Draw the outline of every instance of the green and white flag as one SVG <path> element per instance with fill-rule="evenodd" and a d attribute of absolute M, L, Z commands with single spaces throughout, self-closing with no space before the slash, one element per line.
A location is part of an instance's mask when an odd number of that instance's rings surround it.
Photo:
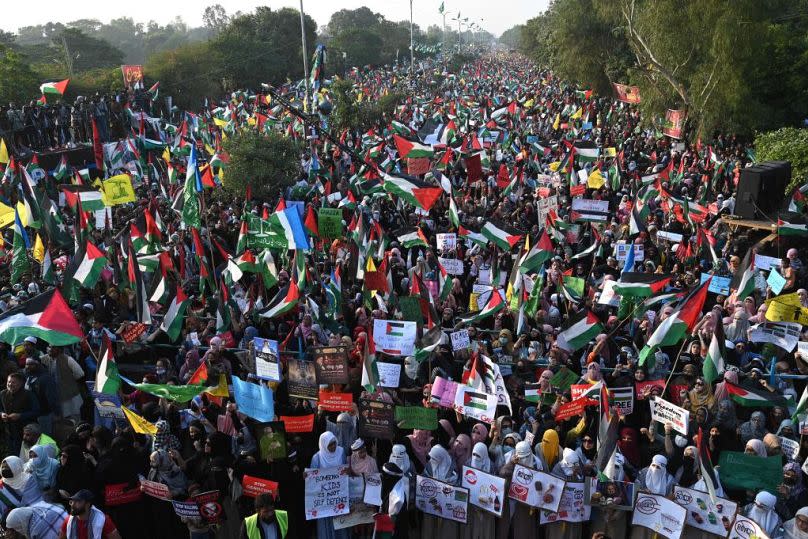
<path fill-rule="evenodd" d="M 172 342 L 176 340 L 180 334 L 185 317 L 185 312 L 190 301 L 180 285 L 178 286 L 176 296 L 171 303 L 164 317 L 160 327 L 169 337 Z"/>
<path fill-rule="evenodd" d="M 725 370 L 724 360 L 721 354 L 721 349 L 716 335 L 713 335 L 711 341 L 703 366 L 703 376 L 706 383 L 711 384 L 722 375 Z"/>
<path fill-rule="evenodd" d="M 571 353 L 583 347 L 596 336 L 603 331 L 603 327 L 599 319 L 590 311 L 587 310 L 576 317 L 571 319 L 563 330 L 559 334 L 557 338 L 557 343 L 559 347 Z"/>
<path fill-rule="evenodd" d="M 121 381 L 116 361 L 114 356 L 113 347 L 108 335 L 105 330 L 103 337 L 102 348 L 100 356 L 100 361 L 96 375 L 95 390 L 100 393 L 116 395 L 121 385 Z"/>

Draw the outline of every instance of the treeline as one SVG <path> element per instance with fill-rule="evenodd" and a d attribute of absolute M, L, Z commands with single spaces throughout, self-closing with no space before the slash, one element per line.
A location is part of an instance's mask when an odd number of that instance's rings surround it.
<path fill-rule="evenodd" d="M 808 112 L 808 0 L 553 0 L 547 11 L 506 32 L 501 38 L 503 42 L 522 51 L 541 65 L 551 67 L 557 75 L 603 95 L 614 95 L 611 82 L 635 85 L 640 88 L 645 118 L 662 118 L 666 108 L 687 109 L 691 126 L 706 136 L 717 130 L 747 134 L 784 125 L 801 125 Z"/>

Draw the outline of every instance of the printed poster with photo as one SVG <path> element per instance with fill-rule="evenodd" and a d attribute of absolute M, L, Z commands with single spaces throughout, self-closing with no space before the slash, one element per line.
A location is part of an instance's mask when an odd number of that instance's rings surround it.
<path fill-rule="evenodd" d="M 418 475 L 416 482 L 416 507 L 424 513 L 463 523 L 467 523 L 469 493 L 468 489 L 451 485 L 425 476 Z"/>
<path fill-rule="evenodd" d="M 497 516 L 501 516 L 505 501 L 505 487 L 506 479 L 467 466 L 463 466 L 462 486 L 469 490 L 469 500 L 471 504 Z"/>
<path fill-rule="evenodd" d="M 645 527 L 668 539 L 679 539 L 684 528 L 687 512 L 684 507 L 662 496 L 639 492 L 632 516 L 632 525 Z"/>
<path fill-rule="evenodd" d="M 516 463 L 512 476 L 508 493 L 509 498 L 531 506 L 557 513 L 560 503 L 562 494 L 565 484 L 564 480 L 543 472 L 517 464 Z"/>
<path fill-rule="evenodd" d="M 730 531 L 737 509 L 737 503 L 721 498 L 716 498 L 716 503 L 712 502 L 708 493 L 674 485 L 674 501 L 684 507 L 687 512 L 686 525 L 720 536 L 724 536 Z"/>

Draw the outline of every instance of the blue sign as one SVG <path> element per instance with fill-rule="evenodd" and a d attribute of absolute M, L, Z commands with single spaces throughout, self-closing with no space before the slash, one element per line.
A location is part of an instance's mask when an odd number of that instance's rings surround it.
<path fill-rule="evenodd" d="M 236 403 L 240 412 L 260 422 L 269 422 L 274 420 L 274 402 L 272 390 L 264 386 L 243 381 L 235 376 L 232 376 L 233 392 Z"/>
<path fill-rule="evenodd" d="M 730 287 L 731 277 L 724 277 L 713 275 L 710 283 L 708 287 L 708 291 L 714 293 L 728 296 L 730 292 Z M 711 274 L 701 273 L 701 279 L 700 284 L 705 283 Z"/>

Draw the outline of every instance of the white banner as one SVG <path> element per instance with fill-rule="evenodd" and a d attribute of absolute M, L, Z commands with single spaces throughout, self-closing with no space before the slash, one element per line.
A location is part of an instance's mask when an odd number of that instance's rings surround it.
<path fill-rule="evenodd" d="M 793 351 L 799 341 L 802 325 L 795 322 L 765 322 L 752 326 L 750 334 L 750 340 L 757 343 L 764 342 L 771 343 L 789 352 Z"/>
<path fill-rule="evenodd" d="M 312 520 L 348 514 L 350 510 L 348 475 L 349 468 L 345 466 L 332 468 L 316 469 L 306 469 L 304 473 L 305 487 L 304 507 L 306 520 Z"/>
<path fill-rule="evenodd" d="M 457 237 L 455 233 L 436 233 L 436 243 L 439 250 L 445 251 L 454 250 L 456 247 L 457 241 Z"/>
<path fill-rule="evenodd" d="M 409 356 L 414 354 L 415 343 L 417 328 L 417 323 L 406 321 L 374 319 L 373 338 L 376 347 L 376 351 L 395 356 Z"/>
<path fill-rule="evenodd" d="M 469 492 L 467 489 L 455 486 L 423 476 L 417 475 L 415 506 L 424 513 L 463 523 L 467 522 Z"/>
<path fill-rule="evenodd" d="M 279 362 L 278 342 L 274 340 L 258 338 L 257 337 L 253 340 L 256 371 L 256 376 L 260 379 L 275 381 L 281 381 Z"/>
<path fill-rule="evenodd" d="M 630 415 L 633 411 L 634 399 L 634 387 L 617 387 L 615 388 L 609 388 L 608 391 L 610 399 L 610 404 L 614 407 L 618 408 L 619 415 L 624 416 Z"/>
<path fill-rule="evenodd" d="M 756 269 L 769 271 L 773 267 L 779 268 L 781 265 L 781 261 L 779 258 L 766 256 L 765 255 L 755 254 L 754 265 Z"/>
<path fill-rule="evenodd" d="M 684 527 L 687 512 L 685 508 L 665 497 L 646 493 L 638 493 L 631 524 L 645 527 L 669 539 L 679 539 Z"/>
<path fill-rule="evenodd" d="M 552 512 L 557 512 L 560 504 L 565 482 L 561 479 L 546 473 L 516 464 L 513 473 L 508 493 L 508 497 L 525 504 Z"/>
<path fill-rule="evenodd" d="M 729 534 L 728 539 L 769 539 L 769 535 L 753 520 L 740 514 L 737 514 Z"/>
<path fill-rule="evenodd" d="M 455 397 L 454 409 L 459 413 L 484 422 L 490 424 L 494 421 L 497 404 L 497 395 L 482 393 L 466 385 L 458 385 Z"/>
<path fill-rule="evenodd" d="M 797 442 L 788 438 L 782 436 L 778 436 L 781 446 L 783 456 L 784 455 L 791 461 L 796 461 L 800 450 L 800 444 Z"/>
<path fill-rule="evenodd" d="M 580 198 L 575 197 L 572 201 L 572 210 L 582 212 L 592 212 L 609 213 L 609 200 L 596 200 Z"/>
<path fill-rule="evenodd" d="M 379 473 L 364 474 L 364 487 L 363 502 L 368 505 L 381 506 L 382 502 L 381 496 L 382 488 L 381 474 Z"/>
<path fill-rule="evenodd" d="M 401 364 L 392 363 L 376 362 L 379 376 L 379 383 L 380 387 L 398 388 L 400 382 Z"/>
<path fill-rule="evenodd" d="M 615 244 L 615 256 L 618 262 L 624 263 L 630 247 L 630 244 L 620 242 Z M 635 262 L 640 262 L 644 260 L 644 249 L 643 245 L 639 244 L 634 244 L 634 258 Z"/>
<path fill-rule="evenodd" d="M 461 350 L 470 347 L 470 339 L 469 334 L 467 329 L 463 329 L 458 331 L 450 333 L 450 337 L 453 351 Z"/>
<path fill-rule="evenodd" d="M 446 258 L 439 257 L 439 261 L 449 275 L 464 275 L 464 268 L 463 261 L 458 259 L 454 259 Z"/>
<path fill-rule="evenodd" d="M 689 411 L 673 404 L 655 395 L 650 402 L 651 413 L 652 415 L 652 420 L 661 422 L 664 425 L 669 422 L 672 424 L 673 429 L 680 433 L 684 436 L 688 437 L 689 417 Z"/>
<path fill-rule="evenodd" d="M 677 486 L 674 486 L 674 501 L 686 509 L 687 515 L 686 525 L 721 536 L 725 536 L 733 521 L 738 505 L 733 501 L 721 498 L 716 498 L 716 503 L 712 502 L 708 493 Z"/>
<path fill-rule="evenodd" d="M 591 506 L 584 503 L 585 487 L 584 483 L 577 483 L 567 482 L 563 490 L 559 507 L 557 512 L 540 511 L 540 524 L 552 523 L 557 521 L 578 522 L 590 520 Z"/>
<path fill-rule="evenodd" d="M 469 494 L 469 500 L 471 504 L 480 508 L 497 516 L 501 516 L 503 508 L 506 502 L 505 497 L 505 487 L 506 479 L 498 477 L 467 466 L 463 466 L 462 486 L 468 490 Z"/>
<path fill-rule="evenodd" d="M 672 243 L 681 243 L 684 235 L 666 231 L 657 231 L 657 240 L 666 240 Z"/>

